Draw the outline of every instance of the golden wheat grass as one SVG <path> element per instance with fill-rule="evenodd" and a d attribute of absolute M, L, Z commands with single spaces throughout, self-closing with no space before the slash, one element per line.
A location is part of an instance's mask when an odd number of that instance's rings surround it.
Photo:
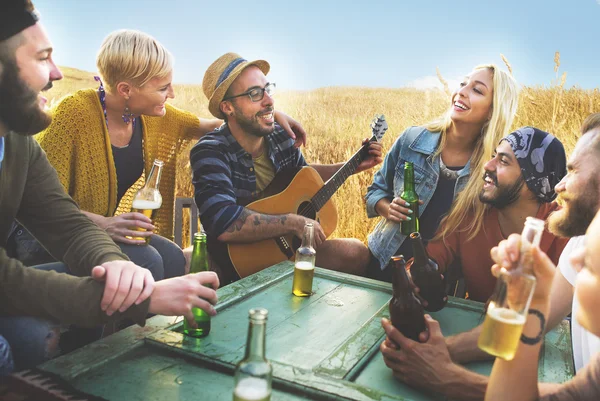
<path fill-rule="evenodd" d="M 423 124 L 442 114 L 449 105 L 449 95 L 443 90 L 387 89 L 352 87 L 332 87 L 306 91 L 281 91 L 277 93 L 276 106 L 301 122 L 308 133 L 308 146 L 302 151 L 309 163 L 332 163 L 347 160 L 359 147 L 362 139 L 370 136 L 369 125 L 375 114 L 384 113 L 390 127 L 383 140 L 384 151 L 390 148 L 397 137 L 409 126 Z M 551 132 L 562 141 L 568 153 L 573 149 L 582 122 L 589 113 L 600 111 L 600 92 L 596 89 L 565 88 L 562 78 L 548 87 L 536 86 L 523 88 L 518 113 L 512 128 L 529 125 Z M 375 226 L 377 219 L 368 219 L 365 212 L 364 195 L 372 180 L 373 170 L 350 177 L 334 197 L 339 214 L 339 223 L 333 237 L 354 237 L 366 242 L 367 235 Z M 199 85 L 175 85 L 176 96 L 171 104 L 192 112 L 201 117 L 211 117 L 207 110 L 207 102 Z M 82 88 L 97 86 L 91 74 L 64 67 L 65 79 L 56 83 L 55 87 L 49 94 L 54 102 L 64 95 Z M 178 175 L 176 195 L 182 197 L 191 197 L 193 193 L 189 163 L 189 147 L 181 151 L 178 160 Z M 557 52 L 556 65 L 560 62 Z"/>

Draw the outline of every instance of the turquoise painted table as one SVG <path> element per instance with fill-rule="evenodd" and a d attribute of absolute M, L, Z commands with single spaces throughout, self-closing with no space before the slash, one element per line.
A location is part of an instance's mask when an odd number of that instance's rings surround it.
<path fill-rule="evenodd" d="M 202 340 L 183 337 L 181 319 L 158 316 L 148 320 L 146 327 L 131 327 L 72 353 L 44 364 L 41 368 L 58 374 L 82 391 L 113 400 L 232 400 L 234 364 L 243 357 L 248 323 L 247 315 L 249 308 L 262 307 L 269 309 L 267 340 L 267 356 L 274 365 L 274 388 L 272 400 L 295 400 L 306 399 L 329 400 L 444 400 L 442 396 L 422 393 L 395 380 L 391 372 L 384 364 L 378 348 L 385 335 L 380 324 L 381 317 L 388 316 L 388 304 L 392 290 L 389 284 L 316 268 L 313 296 L 305 298 L 294 297 L 291 293 L 293 266 L 292 262 L 284 262 L 219 290 L 218 314 L 212 321 L 211 334 Z M 540 381 L 563 382 L 573 376 L 569 326 L 564 322 L 547 336 L 540 363 Z M 473 328 L 481 322 L 483 304 L 452 298 L 445 309 L 432 315 L 439 320 L 444 334 L 449 335 Z M 467 366 L 480 373 L 489 374 L 492 365 L 488 361 Z"/>

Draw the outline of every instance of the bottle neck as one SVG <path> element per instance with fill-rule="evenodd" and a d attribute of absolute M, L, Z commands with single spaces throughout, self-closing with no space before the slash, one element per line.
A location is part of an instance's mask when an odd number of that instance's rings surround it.
<path fill-rule="evenodd" d="M 411 164 L 406 163 L 404 169 L 404 192 L 414 192 L 414 168 L 412 164 Z"/>
<path fill-rule="evenodd" d="M 159 187 L 163 164 L 162 163 L 157 163 L 155 162 L 152 167 L 149 175 L 147 180 L 146 181 L 145 187 L 149 189 L 158 189 Z"/>
<path fill-rule="evenodd" d="M 393 274 L 392 277 L 393 294 L 395 298 L 404 298 L 408 294 L 412 293 L 412 289 L 406 271 L 405 263 L 403 259 L 401 260 L 392 261 Z"/>
<path fill-rule="evenodd" d="M 304 229 L 301 247 L 308 248 L 313 248 L 314 250 L 314 228 L 311 223 L 311 225 L 306 225 Z"/>
<path fill-rule="evenodd" d="M 266 320 L 259 321 L 250 319 L 247 342 L 246 347 L 245 359 L 265 359 L 265 353 L 266 349 L 265 345 L 266 339 Z"/>
<path fill-rule="evenodd" d="M 190 273 L 195 273 L 209 270 L 208 261 L 208 256 L 206 239 L 206 235 L 200 235 L 202 236 L 194 235 L 194 241 L 191 261 L 190 264 Z"/>
<path fill-rule="evenodd" d="M 417 232 L 416 236 L 411 234 L 410 239 L 412 244 L 414 260 L 413 262 L 413 266 L 420 266 L 424 265 L 429 262 L 429 257 L 421 236 Z"/>
<path fill-rule="evenodd" d="M 533 262 L 531 252 L 532 247 L 537 246 L 539 247 L 544 228 L 544 222 L 538 219 L 534 219 L 528 218 L 523 229 L 521 237 L 521 243 L 519 267 L 524 274 L 533 275 Z"/>

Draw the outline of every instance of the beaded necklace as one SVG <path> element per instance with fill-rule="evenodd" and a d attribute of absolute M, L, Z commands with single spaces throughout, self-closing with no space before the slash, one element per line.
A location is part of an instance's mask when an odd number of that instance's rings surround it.
<path fill-rule="evenodd" d="M 106 95 L 104 87 L 100 77 L 98 76 L 94 76 L 94 78 L 98 83 L 99 81 L 99 90 L 98 88 L 100 103 L 101 103 L 104 115 L 106 124 L 108 131 L 108 120 L 107 116 L 106 99 Z M 132 121 L 132 129 L 135 130 L 136 119 L 134 116 L 131 121 Z"/>
<path fill-rule="evenodd" d="M 459 175 L 463 171 L 464 167 L 459 170 L 452 170 L 450 169 L 444 164 L 440 154 L 440 160 L 439 158 L 440 166 L 440 174 L 446 178 L 448 180 L 454 180 L 458 179 Z"/>

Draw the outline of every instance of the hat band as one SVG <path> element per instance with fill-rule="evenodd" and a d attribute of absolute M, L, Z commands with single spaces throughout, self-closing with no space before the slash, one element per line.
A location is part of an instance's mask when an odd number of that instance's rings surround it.
<path fill-rule="evenodd" d="M 217 89 L 220 84 L 228 78 L 231 73 L 240 63 L 248 61 L 240 57 L 232 61 L 225 69 L 221 74 L 215 86 L 215 90 Z"/>

